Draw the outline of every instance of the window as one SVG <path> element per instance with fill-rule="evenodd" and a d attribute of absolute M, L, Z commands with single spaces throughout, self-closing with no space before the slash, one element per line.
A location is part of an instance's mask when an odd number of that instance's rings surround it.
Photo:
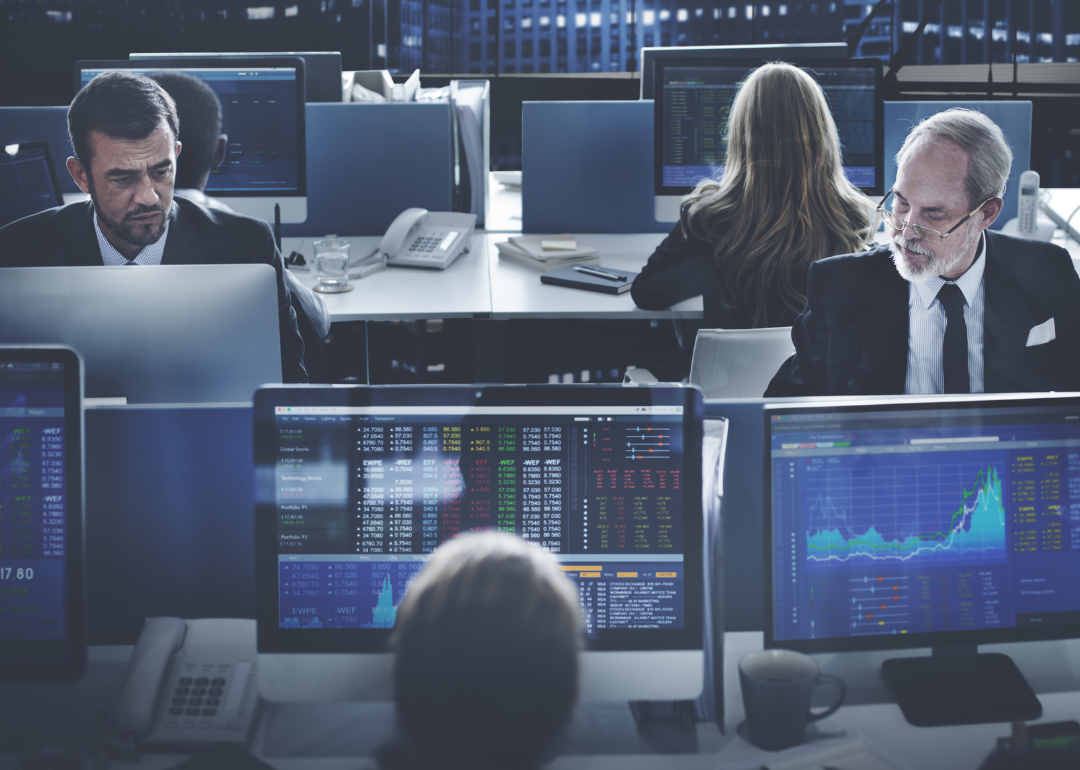
<path fill-rule="evenodd" d="M 503 45 L 503 54 L 505 59 L 512 59 L 516 57 L 516 43 L 512 40 L 506 40 Z"/>

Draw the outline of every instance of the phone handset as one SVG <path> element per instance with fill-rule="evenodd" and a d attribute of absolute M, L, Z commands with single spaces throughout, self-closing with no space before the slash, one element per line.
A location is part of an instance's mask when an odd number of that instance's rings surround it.
<path fill-rule="evenodd" d="M 1035 236 L 1037 229 L 1039 202 L 1039 196 L 1040 176 L 1036 171 L 1028 170 L 1022 173 L 1019 178 L 1018 227 L 1018 233 L 1023 237 L 1031 238 Z"/>
<path fill-rule="evenodd" d="M 400 253 L 409 235 L 417 228 L 423 225 L 429 219 L 429 211 L 423 208 L 409 208 L 402 212 L 389 227 L 379 246 L 379 252 L 388 257 L 395 257 Z"/>
<path fill-rule="evenodd" d="M 165 682 L 165 674 L 172 657 L 182 647 L 188 626 L 183 619 L 173 617 L 156 617 L 147 620 L 134 651 L 125 676 L 116 717 L 118 727 L 137 736 L 145 735 L 151 727 L 156 705 Z"/>

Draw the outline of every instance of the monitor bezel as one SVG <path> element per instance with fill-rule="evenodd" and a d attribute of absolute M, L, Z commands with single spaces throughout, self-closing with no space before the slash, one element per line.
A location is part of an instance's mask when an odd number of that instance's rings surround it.
<path fill-rule="evenodd" d="M 298 56 L 281 56 L 269 58 L 231 58 L 208 56 L 204 57 L 152 57 L 130 60 L 76 60 L 74 67 L 75 89 L 76 95 L 82 88 L 82 71 L 88 69 L 103 69 L 132 71 L 152 69 L 156 71 L 176 70 L 187 71 L 195 69 L 250 68 L 255 69 L 294 68 L 296 72 L 295 92 L 297 108 L 297 188 L 292 190 L 225 190 L 207 189 L 205 194 L 222 198 L 306 198 L 308 193 L 306 154 L 306 72 L 304 59 Z"/>
<path fill-rule="evenodd" d="M 912 397 L 851 401 L 801 403 L 789 405 L 765 404 L 763 408 L 764 451 L 763 496 L 764 596 L 764 647 L 796 650 L 805 653 L 867 652 L 934 647 L 971 647 L 988 644 L 1080 638 L 1080 623 L 1067 623 L 1019 628 L 979 629 L 851 637 L 831 637 L 819 639 L 776 639 L 775 634 L 774 601 L 772 473 L 771 430 L 772 417 L 776 415 L 818 413 L 829 410 L 851 414 L 886 410 L 917 411 L 939 408 L 950 409 L 983 409 L 998 404 L 1012 408 L 1075 404 L 1080 411 L 1080 393 L 1063 394 L 1006 394 L 927 398 Z"/>
<path fill-rule="evenodd" d="M 703 523 L 701 489 L 704 404 L 700 390 L 693 387 L 625 388 L 619 385 L 567 385 L 521 386 L 493 385 L 399 386 L 278 386 L 259 388 L 254 399 L 254 457 L 257 488 L 274 469 L 274 407 L 279 406 L 624 406 L 674 405 L 683 407 L 684 489 L 684 629 L 648 629 L 601 630 L 597 639 L 586 639 L 585 648 L 590 651 L 672 651 L 701 649 L 704 623 Z M 255 499 L 256 617 L 258 621 L 258 652 L 265 653 L 387 653 L 390 629 L 284 629 L 279 627 L 276 509 L 273 503 L 260 503 L 258 490 Z"/>
<path fill-rule="evenodd" d="M 50 208 L 64 205 L 63 194 L 60 184 L 60 180 L 53 163 L 51 150 L 47 142 L 42 140 L 12 143 L 19 146 L 18 152 L 8 157 L 16 157 L 26 150 L 41 150 L 44 154 L 48 172 L 54 193 L 54 204 Z M 0 226 L 11 223 L 0 222 Z M 19 220 L 10 220 L 14 222 Z"/>
<path fill-rule="evenodd" d="M 87 664 L 87 649 L 85 611 L 85 505 L 83 390 L 82 359 L 73 349 L 55 345 L 0 345 L 0 362 L 37 363 L 59 363 L 63 365 L 65 453 L 65 492 L 67 499 L 65 510 L 66 546 L 66 632 L 64 641 L 57 640 L 55 648 L 64 650 L 64 660 L 32 660 L 8 658 L 8 640 L 0 641 L 0 682 L 50 682 L 75 681 L 84 674 Z"/>
<path fill-rule="evenodd" d="M 784 62 L 804 69 L 825 68 L 840 68 L 870 70 L 874 72 L 875 92 L 874 98 L 875 184 L 871 186 L 861 186 L 856 188 L 868 195 L 884 195 L 884 87 L 883 66 L 880 59 L 872 58 L 847 59 L 788 56 L 778 56 L 764 57 L 685 57 L 661 56 L 654 59 L 652 76 L 656 84 L 654 92 L 654 154 L 653 158 L 654 192 L 655 196 L 685 196 L 695 188 L 683 186 L 664 186 L 663 181 L 663 126 L 664 87 L 661 75 L 665 66 L 695 67 L 738 67 L 755 68 L 770 62 Z"/>

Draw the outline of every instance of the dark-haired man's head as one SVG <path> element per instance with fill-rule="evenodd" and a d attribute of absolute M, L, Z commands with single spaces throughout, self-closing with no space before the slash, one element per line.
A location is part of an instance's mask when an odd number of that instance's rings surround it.
<path fill-rule="evenodd" d="M 68 129 L 75 155 L 67 160 L 67 167 L 77 185 L 91 197 L 102 233 L 121 254 L 131 260 L 145 246 L 158 240 L 164 232 L 172 204 L 176 159 L 182 148 L 178 140 L 179 122 L 174 102 L 158 84 L 148 78 L 124 71 L 110 71 L 97 76 L 77 94 L 68 111 Z"/>
<path fill-rule="evenodd" d="M 217 95 L 202 79 L 183 72 L 159 72 L 148 76 L 155 81 L 171 96 L 175 103 L 179 120 L 184 127 L 182 139 L 184 146 L 183 158 L 179 160 L 176 175 L 176 187 L 204 190 L 210 171 L 223 161 L 227 145 L 227 137 L 222 132 L 222 108 Z"/>

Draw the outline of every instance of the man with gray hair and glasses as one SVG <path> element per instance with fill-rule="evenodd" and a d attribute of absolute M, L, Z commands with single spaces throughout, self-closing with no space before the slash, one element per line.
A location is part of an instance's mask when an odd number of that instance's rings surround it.
<path fill-rule="evenodd" d="M 894 186 L 877 207 L 891 243 L 871 251 L 828 258 L 811 265 L 807 278 L 807 304 L 791 329 L 796 353 L 784 363 L 770 384 L 765 397 L 787 396 L 1067 391 L 1080 389 L 1080 280 L 1067 252 L 1058 246 L 1006 236 L 988 229 L 1000 213 L 1013 156 L 999 127 L 979 112 L 952 108 L 928 118 L 912 129 L 896 157 L 898 169 Z"/>

